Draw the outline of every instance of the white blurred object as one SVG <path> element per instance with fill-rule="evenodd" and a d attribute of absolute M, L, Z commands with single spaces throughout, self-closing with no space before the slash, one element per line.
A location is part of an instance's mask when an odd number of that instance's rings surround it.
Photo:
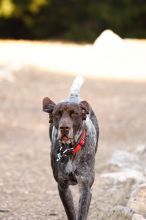
<path fill-rule="evenodd" d="M 137 182 L 145 182 L 146 180 L 145 176 L 139 171 L 132 169 L 124 169 L 118 172 L 115 172 L 103 173 L 102 172 L 101 177 L 107 178 L 111 178 L 116 182 L 114 183 L 121 182 L 126 182 L 128 179 L 132 179 L 136 181 Z"/>
<path fill-rule="evenodd" d="M 141 166 L 141 162 L 137 154 L 134 154 L 130 152 L 120 150 L 116 150 L 113 154 L 111 159 L 109 163 L 114 166 L 116 166 L 120 168 L 126 169 L 126 168 L 139 170 L 143 169 L 142 164 Z"/>
<path fill-rule="evenodd" d="M 106 30 L 102 32 L 100 36 L 96 39 L 93 45 L 96 47 L 109 48 L 121 48 L 123 46 L 124 42 L 122 38 L 121 38 L 116 34 L 112 31 L 110 30 Z"/>
<path fill-rule="evenodd" d="M 137 183 L 146 182 L 145 167 L 145 160 L 146 154 L 144 146 L 142 149 L 142 145 L 136 149 L 134 153 L 120 150 L 116 150 L 113 154 L 111 159 L 109 162 L 109 164 L 113 170 L 113 172 L 102 173 L 101 176 L 103 177 L 110 178 L 114 179 L 115 182 L 124 182 L 128 180 L 126 179 L 132 179 L 136 181 Z M 139 151 L 141 151 L 144 153 L 140 154 L 136 153 Z"/>
<path fill-rule="evenodd" d="M 146 220 L 143 216 L 138 214 L 134 214 L 132 220 Z"/>

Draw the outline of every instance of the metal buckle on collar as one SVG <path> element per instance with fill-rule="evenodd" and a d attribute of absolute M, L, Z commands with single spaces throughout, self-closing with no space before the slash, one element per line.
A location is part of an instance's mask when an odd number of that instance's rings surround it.
<path fill-rule="evenodd" d="M 72 154 L 73 148 L 68 148 L 63 151 L 62 150 L 63 147 L 62 146 L 59 150 L 58 154 L 57 152 L 57 157 L 56 161 L 58 162 L 59 161 L 64 161 L 68 160 L 71 155 L 72 157 Z"/>

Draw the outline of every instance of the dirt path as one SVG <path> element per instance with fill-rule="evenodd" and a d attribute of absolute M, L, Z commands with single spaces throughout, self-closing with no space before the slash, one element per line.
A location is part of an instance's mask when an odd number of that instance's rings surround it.
<path fill-rule="evenodd" d="M 42 112 L 42 98 L 47 95 L 52 98 L 56 102 L 67 96 L 73 77 L 56 75 L 31 69 L 24 70 L 16 74 L 16 82 L 12 83 L 5 81 L 0 81 L 0 175 L 0 220 L 66 220 L 63 208 L 58 195 L 56 184 L 53 178 L 50 166 L 48 130 L 48 115 Z M 143 83 L 117 82 L 86 79 L 80 95 L 91 103 L 99 119 L 100 133 L 99 149 L 96 158 L 96 180 L 93 189 L 93 196 L 88 219 L 93 220 L 107 220 L 106 216 L 109 206 L 122 205 L 126 202 L 130 183 L 123 187 L 122 182 L 119 186 L 119 191 L 115 190 L 113 182 L 100 177 L 100 174 L 107 169 L 107 162 L 110 157 L 112 152 L 116 149 L 134 149 L 138 146 L 146 143 L 146 128 L 145 124 L 146 116 L 146 85 Z M 75 202 L 77 208 L 78 191 L 77 187 L 72 189 L 75 195 Z"/>

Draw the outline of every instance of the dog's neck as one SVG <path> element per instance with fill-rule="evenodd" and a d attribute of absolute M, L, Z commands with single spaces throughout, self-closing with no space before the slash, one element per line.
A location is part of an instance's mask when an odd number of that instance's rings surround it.
<path fill-rule="evenodd" d="M 80 136 L 78 136 L 78 140 L 77 141 L 74 145 L 70 144 L 59 143 L 57 151 L 57 157 L 56 161 L 60 161 L 65 162 L 63 161 L 68 161 L 69 158 L 73 158 L 81 149 L 85 143 L 86 136 L 86 132 L 85 129 L 83 129 Z"/>
<path fill-rule="evenodd" d="M 81 136 L 80 141 L 72 148 L 74 149 L 72 153 L 74 156 L 79 150 L 80 152 L 81 148 L 85 143 L 86 133 L 85 129 L 84 129 Z"/>

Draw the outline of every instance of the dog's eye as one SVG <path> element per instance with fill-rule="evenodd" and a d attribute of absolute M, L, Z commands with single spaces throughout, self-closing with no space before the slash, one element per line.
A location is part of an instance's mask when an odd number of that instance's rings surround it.
<path fill-rule="evenodd" d="M 78 115 L 77 112 L 76 113 L 73 109 L 71 112 L 70 110 L 70 116 L 72 117 L 76 117 Z"/>
<path fill-rule="evenodd" d="M 56 118 L 60 118 L 62 115 L 62 111 L 61 110 L 59 111 L 54 113 L 54 115 Z"/>
<path fill-rule="evenodd" d="M 60 112 L 59 110 L 57 114 L 60 116 L 62 115 L 62 111 L 60 109 Z"/>

